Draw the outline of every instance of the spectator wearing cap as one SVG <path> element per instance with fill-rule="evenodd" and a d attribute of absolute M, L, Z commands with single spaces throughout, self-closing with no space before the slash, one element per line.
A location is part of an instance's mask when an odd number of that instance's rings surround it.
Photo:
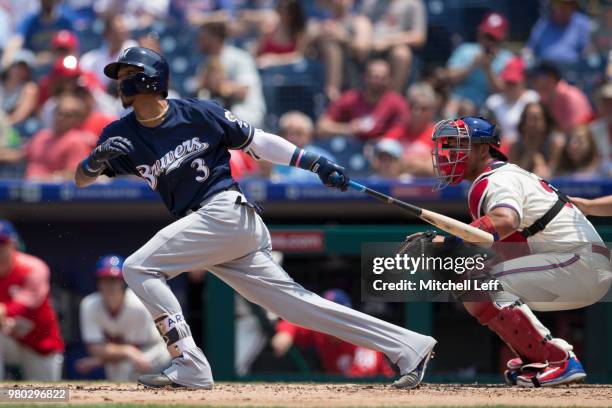
<path fill-rule="evenodd" d="M 409 114 L 406 103 L 400 94 L 391 89 L 390 84 L 391 80 L 390 67 L 387 61 L 380 59 L 369 61 L 366 69 L 364 90 L 352 89 L 343 93 L 339 99 L 329 105 L 326 111 L 319 119 L 317 126 L 318 134 L 323 137 L 331 137 L 339 135 L 348 135 L 363 141 L 379 138 L 394 127 L 401 124 Z"/>
<path fill-rule="evenodd" d="M 379 58 L 384 56 L 390 62 L 392 69 L 392 78 L 391 85 L 394 90 L 403 94 L 405 90 L 405 85 L 412 67 L 414 48 L 419 48 L 425 44 L 427 35 L 427 13 L 423 0 L 390 0 L 386 1 L 372 0 L 364 0 L 360 9 L 360 14 L 368 17 L 372 21 L 373 33 L 371 47 L 375 57 Z"/>
<path fill-rule="evenodd" d="M 521 114 L 528 103 L 539 101 L 539 95 L 533 90 L 527 89 L 526 84 L 526 80 L 525 67 L 523 61 L 520 57 L 514 57 L 501 72 L 500 77 L 503 82 L 503 88 L 501 92 L 492 95 L 488 97 L 485 103 L 485 110 L 488 116 L 493 118 L 501 130 L 502 146 L 507 147 L 513 143 L 518 139 L 518 129 L 517 129 Z"/>
<path fill-rule="evenodd" d="M 80 42 L 76 34 L 69 30 L 60 30 L 53 36 L 51 44 L 51 48 L 53 53 L 53 59 L 56 60 L 65 56 L 72 55 L 78 58 L 80 54 Z"/>
<path fill-rule="evenodd" d="M 81 337 L 90 356 L 77 360 L 75 365 L 78 372 L 85 374 L 100 366 L 104 366 L 106 378 L 111 381 L 134 381 L 139 374 L 159 371 L 165 369 L 170 363 L 171 358 L 163 341 L 146 309 L 138 298 L 125 284 L 122 273 L 123 258 L 117 255 L 107 255 L 100 258 L 95 269 L 97 291 L 83 298 L 80 305 L 80 319 Z"/>
<path fill-rule="evenodd" d="M 198 41 L 199 48 L 206 58 L 218 58 L 221 63 L 226 74 L 222 86 L 226 88 L 226 96 L 233 101 L 231 110 L 237 117 L 250 123 L 256 127 L 261 127 L 266 109 L 261 86 L 261 80 L 253 57 L 247 52 L 231 45 L 226 43 L 227 35 L 227 25 L 223 23 L 211 23 L 201 26 Z"/>
<path fill-rule="evenodd" d="M 445 117 L 456 117 L 463 100 L 467 100 L 474 108 L 479 109 L 491 93 L 500 92 L 504 87 L 499 75 L 512 57 L 512 53 L 503 46 L 509 30 L 508 20 L 501 13 L 493 12 L 486 15 L 478 26 L 477 37 L 477 43 L 465 43 L 460 45 L 454 50 L 449 59 L 446 68 L 437 71 L 438 80 L 447 83 L 451 88 L 451 96 L 446 106 Z"/>
<path fill-rule="evenodd" d="M 612 162 L 612 82 L 607 82 L 601 87 L 597 96 L 597 110 L 598 112 L 597 119 L 591 123 L 591 130 L 595 139 L 598 151 L 606 162 Z"/>
<path fill-rule="evenodd" d="M 352 378 L 380 376 L 391 377 L 395 375 L 382 353 L 345 342 L 329 335 L 298 326 L 281 319 L 276 326 L 276 332 L 271 341 L 272 348 L 276 357 L 283 357 L 293 345 L 303 352 L 313 348 L 323 370 L 327 374 L 341 375 Z M 347 307 L 352 307 L 349 295 L 341 289 L 331 289 L 324 292 L 321 296 L 326 299 Z"/>
<path fill-rule="evenodd" d="M 415 176 L 433 176 L 433 170 L 431 154 L 433 146 L 432 136 L 435 123 L 434 119 L 436 111 L 437 101 L 435 92 L 431 85 L 424 82 L 412 84 L 407 92 L 407 99 L 410 110 L 410 116 L 406 118 L 401 125 L 395 127 L 385 134 L 384 138 L 394 139 L 400 142 L 403 148 L 403 153 L 404 171 Z"/>
<path fill-rule="evenodd" d="M 27 161 L 26 174 L 26 179 L 49 180 L 64 180 L 72 178 L 77 164 L 86 157 L 91 147 L 92 136 L 80 128 L 87 116 L 87 108 L 82 99 L 70 94 L 64 94 L 58 98 L 52 128 L 44 128 L 35 134 L 25 146 L 23 153 L 24 157 Z"/>
<path fill-rule="evenodd" d="M 373 151 L 370 158 L 370 166 L 373 172 L 373 177 L 388 179 L 392 180 L 397 179 L 404 174 L 402 158 L 403 156 L 403 149 L 401 144 L 397 140 L 384 138 L 376 142 L 373 148 Z"/>
<path fill-rule="evenodd" d="M 39 86 L 33 81 L 32 74 L 32 69 L 35 59 L 32 53 L 22 50 L 15 54 L 14 59 L 0 77 L 0 110 L 4 111 L 8 116 L 9 125 L 15 125 L 20 123 L 30 117 L 35 113 L 38 102 Z"/>
<path fill-rule="evenodd" d="M 108 119 L 115 118 L 120 110 L 116 99 L 105 92 L 102 85 L 98 80 L 96 75 L 92 72 L 81 68 L 79 61 L 75 56 L 69 55 L 57 60 L 49 74 L 41 79 L 40 84 L 41 90 L 39 100 L 42 105 L 39 110 L 39 116 L 44 127 L 52 127 L 57 103 L 57 98 L 63 94 L 72 94 L 82 100 L 88 110 L 88 114 L 96 114 L 100 123 L 108 123 Z M 93 126 L 98 130 L 100 128 Z"/>
<path fill-rule="evenodd" d="M 550 15 L 540 17 L 533 28 L 523 53 L 530 59 L 532 55 L 538 60 L 554 61 L 559 64 L 575 64 L 583 58 L 590 43 L 591 31 L 591 22 L 588 16 L 578 12 L 578 0 L 552 0 L 551 4 Z"/>
<path fill-rule="evenodd" d="M 99 48 L 90 51 L 84 54 L 81 58 L 80 63 L 83 69 L 93 72 L 106 90 L 111 84 L 112 80 L 104 75 L 103 71 L 103 67 L 112 62 L 117 61 L 119 54 L 123 50 L 137 45 L 136 41 L 130 39 L 130 34 L 125 19 L 122 15 L 114 15 L 104 20 L 103 43 Z"/>
<path fill-rule="evenodd" d="M 306 150 L 311 151 L 332 161 L 336 161 L 335 157 L 329 152 L 322 148 L 312 144 L 314 132 L 314 126 L 312 120 L 306 115 L 297 111 L 290 111 L 282 115 L 279 120 L 279 135 L 299 147 Z M 316 181 L 316 175 L 312 173 L 301 171 L 294 171 L 299 169 L 292 167 L 280 165 L 272 165 L 270 177 L 275 181 L 283 180 L 286 181 Z M 261 162 L 264 168 L 266 165 Z"/>
<path fill-rule="evenodd" d="M 77 57 L 72 55 L 56 58 L 50 73 L 39 80 L 40 90 L 38 103 L 41 108 L 48 99 L 66 92 L 73 92 L 79 87 L 84 87 L 91 91 L 103 91 L 103 86 L 97 79 L 96 75 L 90 71 L 83 70 Z"/>
<path fill-rule="evenodd" d="M 18 250 L 18 236 L 14 227 L 8 220 L 0 220 L 0 379 L 4 379 L 4 364 L 16 365 L 21 368 L 24 380 L 33 381 L 59 381 L 61 377 L 64 347 L 58 324 L 57 318 L 50 301 L 49 269 L 45 262 L 38 258 Z"/>
<path fill-rule="evenodd" d="M 52 61 L 51 45 L 54 35 L 61 30 L 66 30 L 75 31 L 71 20 L 64 12 L 59 4 L 60 0 L 40 0 L 40 10 L 26 18 L 21 23 L 16 33 L 11 39 L 7 45 L 5 52 L 2 58 L 2 66 L 7 66 L 9 62 L 13 60 L 15 53 L 22 48 L 32 51 L 37 56 L 37 65 L 43 65 Z"/>
<path fill-rule="evenodd" d="M 591 105 L 587 97 L 580 89 L 575 86 L 571 85 L 562 79 L 561 73 L 557 66 L 553 63 L 545 61 L 540 64 L 533 69 L 530 75 L 533 89 L 538 92 L 540 98 L 550 111 L 561 130 L 566 131 L 575 126 L 589 122 L 593 117 L 593 113 Z"/>

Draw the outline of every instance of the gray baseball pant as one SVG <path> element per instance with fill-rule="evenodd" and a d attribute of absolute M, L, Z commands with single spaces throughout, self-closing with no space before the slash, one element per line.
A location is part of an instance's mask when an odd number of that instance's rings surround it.
<path fill-rule="evenodd" d="M 248 300 L 297 325 L 328 334 L 353 344 L 382 352 L 400 368 L 402 374 L 412 371 L 434 346 L 436 340 L 324 299 L 300 286 L 272 259 L 270 235 L 263 221 L 254 210 L 236 202 L 239 192 L 230 190 L 219 193 L 206 200 L 201 208 L 164 228 L 125 261 L 123 271 L 126 282 L 155 318 L 161 315 L 177 316 L 183 328 L 182 333 L 188 332 L 179 303 L 166 283 L 166 279 L 170 279 L 183 272 L 197 270 L 209 270 Z M 182 343 L 182 356 L 174 359 L 171 366 L 163 372 L 173 381 L 184 386 L 212 388 L 213 380 L 210 365 L 191 337 L 187 336 Z"/>

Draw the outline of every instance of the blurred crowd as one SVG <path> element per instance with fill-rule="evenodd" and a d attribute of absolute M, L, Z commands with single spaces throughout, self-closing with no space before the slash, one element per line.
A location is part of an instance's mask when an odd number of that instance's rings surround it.
<path fill-rule="evenodd" d="M 474 23 L 454 32 L 450 21 L 456 1 L 439 0 L 0 0 L 0 176 L 42 180 L 67 180 L 107 124 L 126 113 L 117 99 L 116 84 L 103 75 L 102 68 L 124 49 L 136 45 L 152 48 L 167 57 L 171 68 L 171 98 L 190 97 L 214 99 L 242 119 L 334 159 L 357 175 L 407 180 L 432 175 L 430 135 L 437 120 L 479 114 L 497 123 L 509 160 L 543 177 L 597 178 L 611 175 L 612 107 L 612 1 L 544 0 L 486 3 L 466 13 Z M 309 174 L 257 162 L 236 150 L 232 154 L 232 171 L 236 178 L 256 176 L 280 180 L 306 179 Z M 522 27 L 529 16 L 537 16 L 528 31 L 517 33 L 513 25 Z M 448 25 L 433 21 L 447 7 Z"/>

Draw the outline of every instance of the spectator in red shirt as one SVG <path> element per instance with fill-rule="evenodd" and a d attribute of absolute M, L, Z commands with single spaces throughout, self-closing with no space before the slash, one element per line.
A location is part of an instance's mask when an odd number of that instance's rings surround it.
<path fill-rule="evenodd" d="M 282 65 L 294 63 L 303 58 L 306 41 L 306 17 L 300 0 L 278 0 L 276 8 L 276 13 L 272 19 L 275 23 L 264 25 L 270 27 L 263 34 L 259 41 L 257 48 L 257 56 L 256 61 L 259 68 L 264 69 L 271 66 L 278 65 Z"/>
<path fill-rule="evenodd" d="M 79 162 L 87 155 L 90 150 L 91 135 L 80 128 L 87 116 L 87 107 L 83 100 L 71 94 L 64 94 L 59 99 L 54 117 L 53 128 L 45 128 L 36 133 L 26 146 L 24 154 L 27 160 L 26 179 L 69 179 L 73 177 L 74 170 Z"/>
<path fill-rule="evenodd" d="M 86 108 L 86 117 L 79 128 L 88 135 L 85 136 L 89 137 L 89 142 L 91 149 L 95 148 L 98 139 L 104 128 L 112 122 L 118 119 L 117 115 L 106 112 L 99 107 L 95 97 L 86 87 L 78 87 L 73 94 L 80 99 L 81 99 Z M 55 108 L 58 105 L 54 104 Z"/>
<path fill-rule="evenodd" d="M 0 220 L 0 356 L 0 379 L 4 379 L 4 363 L 20 366 L 25 380 L 48 381 L 60 381 L 63 358 L 64 346 L 59 329 L 56 316 L 51 306 L 49 298 L 49 269 L 43 261 L 35 257 L 16 250 L 17 234 L 11 223 L 5 220 Z"/>
<path fill-rule="evenodd" d="M 42 107 L 49 98 L 53 97 L 65 92 L 73 92 L 79 86 L 88 88 L 91 91 L 97 90 L 99 91 L 103 90 L 103 86 L 98 80 L 95 74 L 91 72 L 82 70 L 79 64 L 78 58 L 72 55 L 68 55 L 57 59 L 54 63 L 51 72 L 40 80 L 39 107 Z"/>
<path fill-rule="evenodd" d="M 277 326 L 276 333 L 271 341 L 272 347 L 277 357 L 283 356 L 289 349 L 294 344 L 301 349 L 314 348 L 319 356 L 322 368 L 326 374 L 339 374 L 349 377 L 364 377 L 379 376 L 392 377 L 396 375 L 382 353 L 353 345 L 326 334 L 321 333 L 297 326 L 286 321 L 280 321 Z M 322 296 L 327 299 L 351 308 L 350 297 L 342 290 L 336 288 L 325 292 Z"/>
<path fill-rule="evenodd" d="M 339 135 L 350 135 L 362 140 L 374 139 L 382 136 L 392 128 L 402 123 L 410 113 L 402 96 L 390 89 L 390 66 L 386 61 L 378 59 L 369 62 L 366 70 L 364 90 L 350 90 L 344 93 L 338 100 L 331 104 L 327 110 L 318 121 L 318 133 L 322 136 L 327 137 Z"/>
<path fill-rule="evenodd" d="M 39 115 L 44 127 L 52 127 L 53 119 L 57 104 L 57 97 L 62 94 L 67 93 L 78 95 L 90 106 L 91 113 L 101 113 L 107 118 L 113 119 L 116 116 L 118 107 L 116 99 L 107 94 L 104 90 L 101 84 L 93 72 L 81 69 L 78 58 L 69 54 L 68 56 L 57 59 L 50 74 L 40 80 L 40 86 L 41 89 L 39 102 L 40 106 Z M 89 129 L 100 129 L 99 126 L 88 126 Z M 101 118 L 93 118 L 97 121 Z M 105 123 L 103 118 L 101 123 Z"/>
<path fill-rule="evenodd" d="M 538 92 L 541 100 L 544 104 L 550 110 L 561 130 L 566 132 L 570 129 L 578 125 L 588 123 L 593 117 L 593 112 L 589 101 L 585 94 L 578 88 L 569 84 L 563 80 L 559 69 L 553 64 L 549 62 L 543 62 L 533 70 L 532 75 L 533 88 Z"/>
<path fill-rule="evenodd" d="M 437 103 L 435 91 L 428 83 L 418 83 L 412 85 L 409 89 L 407 98 L 411 113 L 409 118 L 405 119 L 402 124 L 395 127 L 388 132 L 384 137 L 397 140 L 403 145 L 403 151 L 404 171 L 415 176 L 433 176 L 433 170 L 431 154 L 433 146 L 432 135 L 435 124 L 434 119 Z"/>

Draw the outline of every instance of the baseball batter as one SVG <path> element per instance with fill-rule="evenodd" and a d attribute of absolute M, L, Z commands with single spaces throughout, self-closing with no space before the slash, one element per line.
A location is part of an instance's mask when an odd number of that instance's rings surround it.
<path fill-rule="evenodd" d="M 441 121 L 434 130 L 434 165 L 440 188 L 458 183 L 465 179 L 473 182 L 469 192 L 469 209 L 475 226 L 492 234 L 498 242 L 523 242 L 530 253 L 502 262 L 494 266 L 490 274 L 502 284 L 504 291 L 495 293 L 491 302 L 464 302 L 467 311 L 493 331 L 517 354 L 517 358 L 510 360 L 505 375 L 508 383 L 527 387 L 565 384 L 582 380 L 586 375 L 570 344 L 560 338 L 553 338 L 549 330 L 537 319 L 532 310 L 543 311 L 567 310 L 584 307 L 596 302 L 607 293 L 612 282 L 610 252 L 593 226 L 579 209 L 547 182 L 513 164 L 507 163 L 506 157 L 499 149 L 500 141 L 494 125 L 482 118 L 466 117 L 461 119 Z"/>
<path fill-rule="evenodd" d="M 187 271 L 209 270 L 249 300 L 298 325 L 329 334 L 351 343 L 382 352 L 400 368 L 402 377 L 393 384 L 401 388 L 415 388 L 421 381 L 436 340 L 385 322 L 322 298 L 294 282 L 271 257 L 270 235 L 258 213 L 258 208 L 247 200 L 230 174 L 228 149 L 241 149 L 256 158 L 297 167 L 316 173 L 325 185 L 346 191 L 348 180 L 346 170 L 325 158 L 301 149 L 281 138 L 252 127 L 215 103 L 194 99 L 182 100 L 166 99 L 169 75 L 168 65 L 162 56 L 146 48 L 135 47 L 124 50 L 116 62 L 105 66 L 104 74 L 118 81 L 119 94 L 124 106 L 133 108 L 133 112 L 106 127 L 96 147 L 78 167 L 75 178 L 78 186 L 83 187 L 93 183 L 100 174 L 111 176 L 130 174 L 140 176 L 159 194 L 170 212 L 179 219 L 160 231 L 140 249 L 126 259 L 123 268 L 124 279 L 149 311 L 173 358 L 171 366 L 159 374 L 141 375 L 138 382 L 149 387 L 178 386 L 212 388 L 213 378 L 209 364 L 203 353 L 194 342 L 177 300 L 165 281 Z"/>

